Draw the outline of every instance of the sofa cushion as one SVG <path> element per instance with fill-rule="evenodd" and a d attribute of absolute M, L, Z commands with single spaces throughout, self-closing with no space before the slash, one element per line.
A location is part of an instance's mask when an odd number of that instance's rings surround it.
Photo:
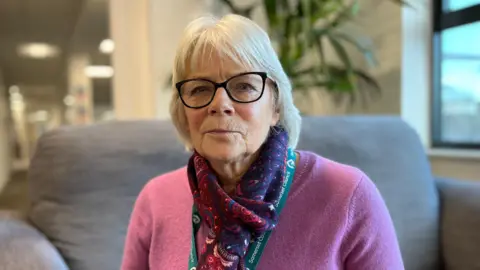
<path fill-rule="evenodd" d="M 0 210 L 0 269 L 5 270 L 68 270 L 68 267 L 54 246 L 41 233 L 13 215 L 7 214 Z"/>
<path fill-rule="evenodd" d="M 138 122 L 115 122 L 90 126 L 62 128 L 46 134 L 40 140 L 31 164 L 29 177 L 31 197 L 33 202 L 29 217 L 31 222 L 50 239 L 60 252 L 72 270 L 118 270 L 122 259 L 125 234 L 133 204 L 138 194 L 146 182 L 155 176 L 185 165 L 189 155 L 175 137 L 173 126 L 168 122 L 156 121 L 142 121 Z"/>
<path fill-rule="evenodd" d="M 468 269 L 480 269 L 480 258 L 479 254 L 480 250 L 480 182 L 476 181 L 469 181 L 452 179 L 438 178 L 437 180 L 441 196 L 442 214 L 441 230 L 442 248 L 445 265 L 445 270 Z"/>

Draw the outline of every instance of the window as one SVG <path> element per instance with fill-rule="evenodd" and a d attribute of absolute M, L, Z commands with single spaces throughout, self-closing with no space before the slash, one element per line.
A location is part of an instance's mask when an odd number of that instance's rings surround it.
<path fill-rule="evenodd" d="M 432 134 L 432 146 L 446 148 L 473 148 L 480 149 L 480 0 L 434 0 L 433 71 Z"/>

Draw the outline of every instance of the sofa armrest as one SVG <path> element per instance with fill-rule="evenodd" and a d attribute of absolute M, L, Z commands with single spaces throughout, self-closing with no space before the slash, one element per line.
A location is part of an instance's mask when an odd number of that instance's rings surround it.
<path fill-rule="evenodd" d="M 441 201 L 441 236 L 443 255 L 446 270 L 453 269 L 480 269 L 480 182 L 440 178 L 436 179 Z"/>
<path fill-rule="evenodd" d="M 0 269 L 5 270 L 64 270 L 69 269 L 63 259 L 55 248 L 41 233 L 26 223 L 20 220 L 0 213 Z"/>

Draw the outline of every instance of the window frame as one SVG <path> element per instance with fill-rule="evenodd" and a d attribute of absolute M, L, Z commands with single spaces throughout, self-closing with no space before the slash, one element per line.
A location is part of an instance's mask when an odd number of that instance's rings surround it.
<path fill-rule="evenodd" d="M 480 149 L 480 143 L 464 142 L 447 142 L 442 140 L 441 132 L 442 128 L 442 104 L 441 100 L 442 96 L 441 74 L 443 58 L 442 53 L 441 35 L 444 30 L 476 22 L 480 22 L 480 3 L 466 8 L 453 11 L 446 11 L 449 0 L 433 0 L 433 18 L 432 63 L 432 88 L 431 111 L 431 125 L 430 129 L 431 139 L 431 148 L 473 149 Z"/>

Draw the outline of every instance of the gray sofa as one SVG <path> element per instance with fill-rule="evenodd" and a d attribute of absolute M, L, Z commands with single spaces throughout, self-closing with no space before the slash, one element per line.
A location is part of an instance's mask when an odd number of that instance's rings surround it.
<path fill-rule="evenodd" d="M 32 202 L 27 221 L 3 217 L 0 221 L 0 270 L 54 269 L 91 270 L 110 270 L 119 269 L 123 250 L 124 239 L 131 209 L 137 195 L 146 182 L 154 176 L 185 165 L 189 155 L 177 141 L 171 123 L 162 121 L 131 121 L 127 122 L 114 122 L 89 126 L 60 128 L 45 135 L 39 141 L 29 172 L 30 196 Z M 438 179 L 432 176 L 428 160 L 415 132 L 397 117 L 352 116 L 348 117 L 304 117 L 302 134 L 298 148 L 313 151 L 331 159 L 359 167 L 368 174 L 377 185 L 391 213 L 397 231 L 406 270 L 454 269 L 463 270 L 480 269 L 480 183 L 448 179 Z"/>

